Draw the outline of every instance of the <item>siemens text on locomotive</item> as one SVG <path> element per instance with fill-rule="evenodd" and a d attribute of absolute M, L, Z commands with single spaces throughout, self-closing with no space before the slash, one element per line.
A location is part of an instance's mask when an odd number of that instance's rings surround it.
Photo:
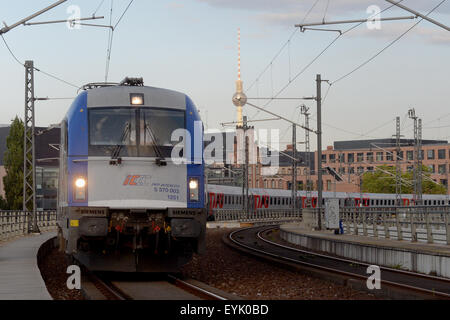
<path fill-rule="evenodd" d="M 60 167 L 60 185 L 58 199 L 58 224 L 60 245 L 66 253 L 93 270 L 134 272 L 163 271 L 173 271 L 190 260 L 193 252 L 202 253 L 205 248 L 205 232 L 206 214 L 204 200 L 204 163 L 202 157 L 195 159 L 194 146 L 203 146 L 203 129 L 197 109 L 189 97 L 182 93 L 164 89 L 144 86 L 142 79 L 127 78 L 118 85 L 96 84 L 86 85 L 74 101 L 61 124 Z M 189 149 L 182 148 L 178 155 L 185 160 L 177 164 L 171 157 L 176 145 L 182 143 Z M 187 133 L 173 142 L 173 133 L 177 131 Z M 196 143 L 185 142 L 196 134 Z"/>

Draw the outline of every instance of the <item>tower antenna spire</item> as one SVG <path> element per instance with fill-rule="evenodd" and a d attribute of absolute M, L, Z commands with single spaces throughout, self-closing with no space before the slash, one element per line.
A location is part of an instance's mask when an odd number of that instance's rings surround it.
<path fill-rule="evenodd" d="M 238 28 L 238 81 L 242 80 L 241 79 L 241 75 L 240 60 L 240 28 Z"/>
<path fill-rule="evenodd" d="M 237 126 L 242 128 L 243 124 L 243 120 L 242 111 L 243 107 L 246 103 L 247 99 L 244 93 L 243 92 L 243 83 L 241 79 L 241 72 L 240 43 L 240 28 L 238 28 L 238 78 L 236 81 L 236 92 L 234 96 L 233 97 L 233 103 L 237 108 Z"/>

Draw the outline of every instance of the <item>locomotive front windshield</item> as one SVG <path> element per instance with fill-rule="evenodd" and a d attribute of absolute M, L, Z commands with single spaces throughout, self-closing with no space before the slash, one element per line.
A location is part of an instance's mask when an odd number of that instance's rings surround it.
<path fill-rule="evenodd" d="M 89 110 L 89 156 L 111 156 L 114 151 L 120 145 L 118 156 L 125 157 L 153 157 L 157 156 L 159 151 L 163 157 L 170 157 L 173 146 L 179 141 L 171 141 L 172 132 L 178 129 L 185 128 L 185 120 L 184 111 L 171 109 L 153 108 L 125 108 L 93 108 Z"/>

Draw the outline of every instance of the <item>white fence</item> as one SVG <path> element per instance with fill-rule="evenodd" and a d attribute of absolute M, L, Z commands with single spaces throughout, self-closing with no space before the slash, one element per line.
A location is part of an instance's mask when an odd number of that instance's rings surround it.
<path fill-rule="evenodd" d="M 24 211 L 0 211 L 0 240 L 6 240 L 10 238 L 23 235 L 28 233 L 31 228 L 33 221 L 33 213 Z M 56 211 L 36 211 L 37 224 L 41 232 L 42 231 L 48 231 L 56 229 Z"/>
<path fill-rule="evenodd" d="M 390 239 L 417 242 L 437 243 L 450 245 L 450 206 L 416 206 L 412 207 L 349 207 L 340 209 L 340 218 L 344 227 L 345 233 L 351 234 Z"/>

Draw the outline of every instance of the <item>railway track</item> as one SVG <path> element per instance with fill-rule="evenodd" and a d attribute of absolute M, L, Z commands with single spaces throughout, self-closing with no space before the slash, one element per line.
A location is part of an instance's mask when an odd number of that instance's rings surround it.
<path fill-rule="evenodd" d="M 98 300 L 228 300 L 230 297 L 225 293 L 219 292 L 215 289 L 194 280 L 183 280 L 172 274 L 167 274 L 161 275 L 156 278 L 149 279 L 147 275 L 143 275 L 141 281 L 133 275 L 129 280 L 122 276 L 118 278 L 110 275 L 92 273 L 88 271 L 86 277 L 90 284 L 85 283 L 84 288 L 85 294 L 89 299 Z"/>
<path fill-rule="evenodd" d="M 275 226 L 240 229 L 230 233 L 225 241 L 229 245 L 244 252 L 296 270 L 300 269 L 316 276 L 333 280 L 338 279 L 338 283 L 349 284 L 358 289 L 367 290 L 366 281 L 369 276 L 366 272 L 369 264 L 313 252 L 282 244 L 267 238 L 269 235 L 279 228 Z M 450 279 L 421 274 L 385 267 L 380 267 L 381 273 L 381 290 L 369 290 L 372 293 L 391 298 L 449 299 L 450 299 Z"/>

